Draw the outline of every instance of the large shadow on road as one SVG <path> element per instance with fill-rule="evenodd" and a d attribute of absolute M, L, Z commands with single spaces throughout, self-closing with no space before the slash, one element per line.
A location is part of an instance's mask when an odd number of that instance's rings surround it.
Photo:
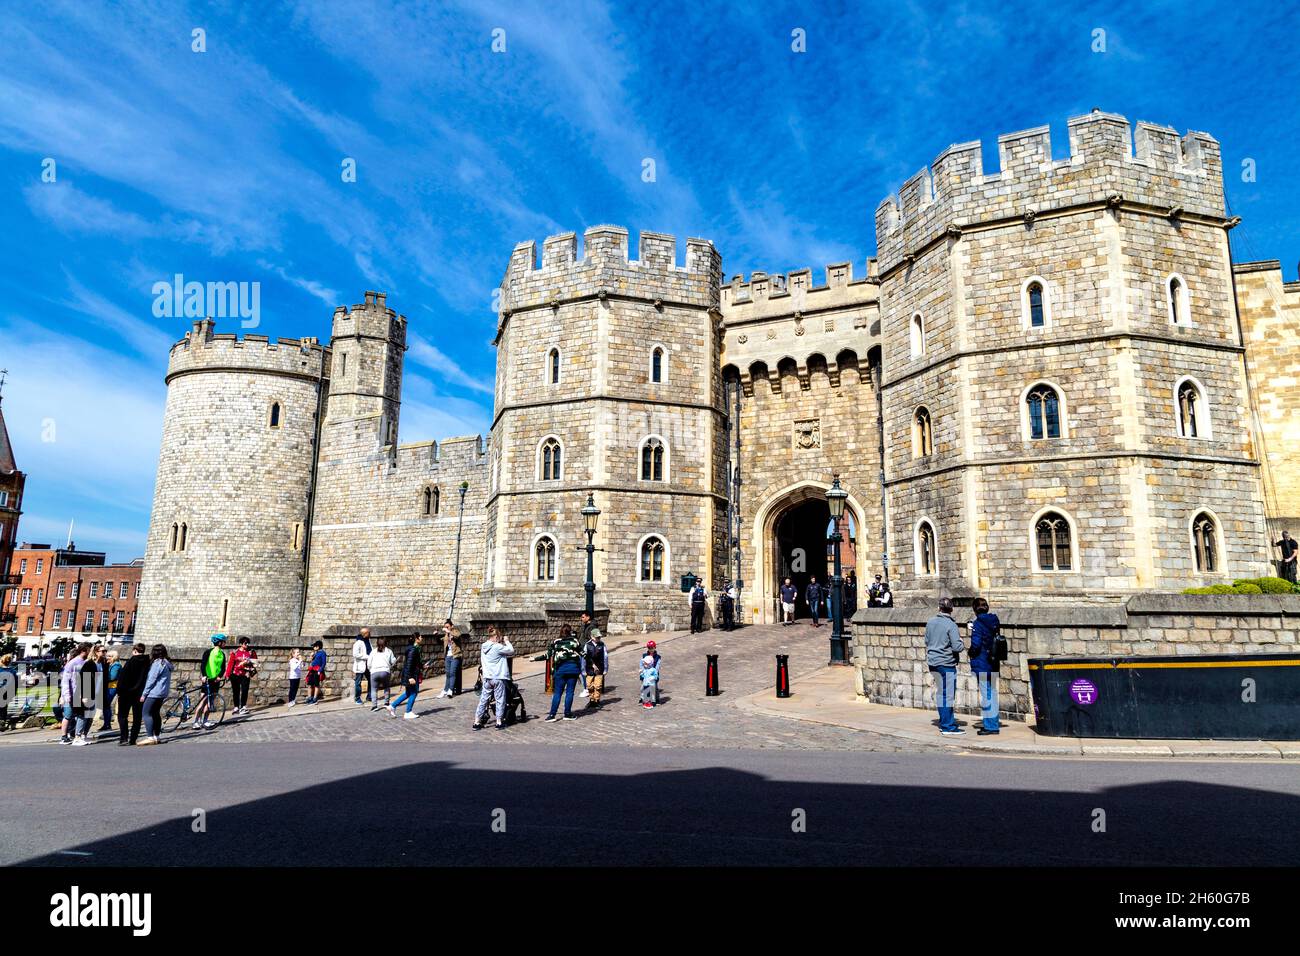
<path fill-rule="evenodd" d="M 1122 786 L 1096 793 L 1040 792 L 958 788 L 785 782 L 738 770 L 713 768 L 619 776 L 565 772 L 563 751 L 557 751 L 554 771 L 543 773 L 468 768 L 447 762 L 415 763 L 342 779 L 206 813 L 206 832 L 194 833 L 189 815 L 61 849 L 91 853 L 88 857 L 42 854 L 18 865 L 78 867 L 196 865 L 264 866 L 409 864 L 414 865 L 1056 865 L 1073 867 L 1103 865 L 1293 865 L 1300 857 L 1300 798 L 1279 792 L 1178 781 Z M 130 807 L 115 807 L 110 819 L 129 819 Z M 497 811 L 504 811 L 505 832 L 493 832 Z M 799 810 L 806 820 L 806 832 L 794 831 Z M 1097 832 L 1099 810 L 1104 813 L 1105 832 Z"/>

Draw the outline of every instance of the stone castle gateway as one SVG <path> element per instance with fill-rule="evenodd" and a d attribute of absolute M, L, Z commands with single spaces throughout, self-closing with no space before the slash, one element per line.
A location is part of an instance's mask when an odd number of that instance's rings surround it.
<path fill-rule="evenodd" d="M 1100 602 L 1271 573 L 1271 535 L 1300 516 L 1300 431 L 1293 397 L 1300 372 L 1300 282 L 1284 283 L 1278 262 L 1233 264 L 1217 141 L 1096 111 L 1069 121 L 1069 157 L 1054 160 L 1046 126 L 998 138 L 998 173 L 986 173 L 980 143 L 952 145 L 876 210 L 877 255 L 859 272 L 851 263 L 724 281 L 720 254 L 709 241 L 641 232 L 633 259 L 626 230 L 605 225 L 548 239 L 515 247 L 502 286 L 493 420 L 490 436 L 399 442 L 405 320 L 376 292 L 334 314 L 331 341 L 224 335 L 205 319 L 171 349 L 164 428 L 137 627 L 139 639 L 196 642 L 219 628 L 236 634 L 317 634 L 339 625 L 431 626 L 445 617 L 455 589 L 457 612 L 532 609 L 580 600 L 585 573 L 581 510 L 590 493 L 602 512 L 594 576 L 614 632 L 685 627 L 680 575 L 694 571 L 713 589 L 740 570 L 744 620 L 772 621 L 779 577 L 825 575 L 826 490 L 837 473 L 845 490 L 860 583 L 887 572 L 902 601 L 981 591 L 1003 606 L 1045 601 Z M 808 557 L 800 573 L 789 560 L 796 547 Z"/>

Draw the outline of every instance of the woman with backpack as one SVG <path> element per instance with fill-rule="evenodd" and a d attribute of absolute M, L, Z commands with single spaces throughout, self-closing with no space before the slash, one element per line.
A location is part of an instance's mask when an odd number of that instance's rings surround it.
<path fill-rule="evenodd" d="M 978 683 L 982 721 L 982 727 L 977 731 L 978 735 L 995 735 L 1000 732 L 998 688 L 998 674 L 1000 661 L 1006 657 L 1006 643 L 1000 632 L 1000 623 L 998 617 L 990 612 L 988 603 L 983 597 L 974 599 L 972 606 L 975 616 L 970 625 L 970 643 L 968 655 L 971 670 Z"/>

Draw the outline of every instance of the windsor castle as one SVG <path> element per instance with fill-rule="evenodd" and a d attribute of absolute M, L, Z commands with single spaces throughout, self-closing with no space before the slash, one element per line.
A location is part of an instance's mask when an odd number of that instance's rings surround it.
<path fill-rule="evenodd" d="M 772 621 L 780 578 L 826 577 L 827 491 L 836 475 L 848 496 L 844 523 L 861 585 L 885 573 L 901 602 L 984 593 L 1002 606 L 1049 601 L 1102 602 L 1273 573 L 1275 534 L 1300 520 L 1300 282 L 1285 283 L 1277 261 L 1234 263 L 1219 144 L 1214 139 L 1097 111 L 1069 120 L 1069 157 L 1054 160 L 1047 126 L 998 138 L 998 173 L 986 173 L 980 142 L 951 145 L 875 209 L 876 259 L 728 280 L 712 242 L 641 232 L 633 256 L 625 228 L 592 228 L 513 248 L 501 288 L 491 434 L 408 443 L 399 427 L 407 321 L 376 291 L 334 313 L 330 342 L 223 334 L 203 319 L 170 352 L 165 420 L 137 625 L 138 639 L 194 642 L 219 629 L 238 635 L 319 634 L 339 625 L 436 625 L 455 598 L 456 616 L 581 601 L 586 573 L 584 506 L 598 507 L 594 579 L 615 633 L 685 627 L 682 575 L 697 574 L 711 590 L 739 579 L 743 620 Z"/>

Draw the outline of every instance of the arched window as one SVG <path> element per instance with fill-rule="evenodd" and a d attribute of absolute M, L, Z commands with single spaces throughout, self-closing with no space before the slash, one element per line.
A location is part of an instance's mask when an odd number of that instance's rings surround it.
<path fill-rule="evenodd" d="M 1186 282 L 1179 274 L 1173 274 L 1166 280 L 1167 312 L 1170 323 L 1176 325 L 1191 325 L 1191 320 L 1189 296 Z"/>
<path fill-rule="evenodd" d="M 178 551 L 185 551 L 187 547 L 187 543 L 188 531 L 186 522 L 180 524 Z"/>
<path fill-rule="evenodd" d="M 1200 512 L 1194 518 L 1192 524 L 1192 535 L 1196 569 L 1198 573 L 1215 573 L 1220 571 L 1220 561 L 1218 543 L 1218 531 L 1216 522 L 1213 516 L 1207 512 Z"/>
<path fill-rule="evenodd" d="M 1185 438 L 1210 438 L 1210 422 L 1203 389 L 1194 379 L 1184 378 L 1175 385 L 1175 398 L 1178 435 Z"/>
<path fill-rule="evenodd" d="M 915 410 L 913 426 L 913 446 L 914 458 L 926 457 L 933 453 L 933 440 L 931 416 L 927 408 L 923 406 Z"/>
<path fill-rule="evenodd" d="M 534 547 L 534 580 L 547 582 L 556 580 L 556 546 L 553 538 L 544 535 L 538 538 Z"/>
<path fill-rule="evenodd" d="M 642 443 L 641 452 L 640 479 L 644 481 L 665 481 L 665 448 L 662 440 L 656 437 L 649 437 Z"/>
<path fill-rule="evenodd" d="M 421 505 L 421 512 L 423 516 L 434 516 L 438 514 L 440 509 L 440 489 L 434 486 L 427 486 L 422 490 Z"/>
<path fill-rule="evenodd" d="M 1054 511 L 1049 511 L 1042 514 L 1035 523 L 1036 562 L 1038 571 L 1067 571 L 1072 569 L 1072 550 L 1071 529 L 1068 519 L 1063 515 Z"/>
<path fill-rule="evenodd" d="M 304 525 L 300 522 L 295 522 L 292 527 L 291 536 L 291 548 L 296 552 L 302 550 L 304 539 Z"/>
<path fill-rule="evenodd" d="M 269 412 L 269 427 L 274 428 L 279 428 L 281 424 L 281 406 L 279 402 L 272 402 Z"/>
<path fill-rule="evenodd" d="M 923 356 L 926 351 L 925 331 L 924 320 L 922 316 L 918 311 L 911 319 L 910 332 L 911 356 L 915 358 Z"/>
<path fill-rule="evenodd" d="M 1044 299 L 1043 286 L 1037 282 L 1032 282 L 1027 289 L 1029 305 L 1029 323 L 1031 328 L 1042 328 L 1045 324 Z"/>
<path fill-rule="evenodd" d="M 558 439 L 554 437 L 548 437 L 542 444 L 540 451 L 540 462 L 539 471 L 540 479 L 546 481 L 559 481 L 562 477 L 562 447 Z"/>
<path fill-rule="evenodd" d="M 915 537 L 915 570 L 918 575 L 934 575 L 938 572 L 937 549 L 937 540 L 933 526 L 930 521 L 922 519 L 917 525 Z"/>
<path fill-rule="evenodd" d="M 1061 414 L 1058 394 L 1053 387 L 1044 383 L 1039 383 L 1031 388 L 1026 396 L 1030 440 L 1057 439 L 1061 437 Z"/>
<path fill-rule="evenodd" d="M 173 552 L 178 551 L 179 535 L 179 524 L 174 523 L 171 527 L 169 542 L 169 550 Z"/>
<path fill-rule="evenodd" d="M 554 348 L 549 351 L 547 369 L 547 379 L 550 384 L 558 384 L 560 380 L 560 353 L 558 348 Z"/>
<path fill-rule="evenodd" d="M 645 582 L 660 582 L 664 580 L 665 566 L 665 546 L 663 540 L 656 536 L 649 536 L 642 541 L 640 548 L 640 563 L 639 580 Z"/>
<path fill-rule="evenodd" d="M 664 364 L 666 356 L 664 348 L 660 346 L 652 348 L 650 366 L 650 381 L 653 383 L 662 383 L 664 380 Z"/>

